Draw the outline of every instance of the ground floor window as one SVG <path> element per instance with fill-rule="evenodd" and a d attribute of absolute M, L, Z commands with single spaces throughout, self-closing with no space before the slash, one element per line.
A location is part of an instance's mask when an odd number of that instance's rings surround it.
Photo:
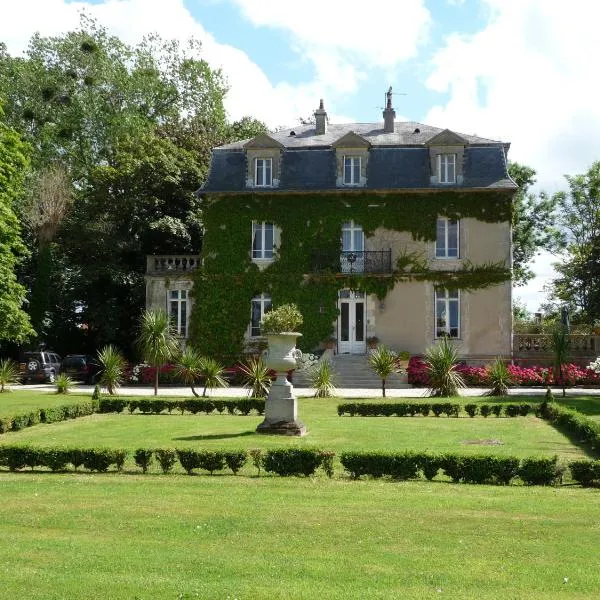
<path fill-rule="evenodd" d="M 177 289 L 179 290 L 170 290 L 168 293 L 168 309 L 172 327 L 175 334 L 183 337 L 187 337 L 188 321 L 188 290 Z"/>
<path fill-rule="evenodd" d="M 460 299 L 458 290 L 450 290 L 443 288 L 439 288 L 435 290 L 435 338 L 443 337 L 460 338 Z"/>
<path fill-rule="evenodd" d="M 261 294 L 252 298 L 251 307 L 250 337 L 257 337 L 261 335 L 260 328 L 260 324 L 265 313 L 271 310 L 272 304 L 270 295 L 266 294 Z"/>

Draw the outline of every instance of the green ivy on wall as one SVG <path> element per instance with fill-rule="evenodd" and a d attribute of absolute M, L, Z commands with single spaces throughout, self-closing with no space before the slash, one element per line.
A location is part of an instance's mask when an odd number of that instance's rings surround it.
<path fill-rule="evenodd" d="M 311 260 L 313 251 L 339 253 L 342 223 L 351 220 L 361 225 L 366 237 L 371 236 L 377 228 L 410 233 L 415 240 L 435 241 L 438 215 L 454 219 L 474 218 L 486 222 L 510 222 L 512 215 L 511 194 L 504 191 L 477 192 L 443 191 L 416 193 L 333 192 L 327 193 L 261 193 L 206 195 L 203 207 L 205 234 L 203 242 L 203 266 L 199 269 L 194 288 L 195 301 L 190 330 L 190 343 L 205 354 L 231 360 L 240 355 L 249 321 L 251 300 L 256 294 L 269 293 L 276 305 L 292 302 L 297 304 L 304 317 L 299 347 L 309 351 L 332 334 L 332 326 L 338 315 L 337 302 L 339 290 L 343 288 L 359 289 L 383 299 L 398 281 L 430 281 L 440 286 L 473 290 L 497 284 L 510 279 L 510 271 L 502 264 L 474 265 L 466 262 L 459 271 L 430 270 L 424 261 L 413 255 L 401 255 L 393 274 L 387 276 L 363 274 L 359 275 L 311 274 Z M 273 222 L 282 232 L 276 260 L 261 271 L 250 258 L 252 221 Z"/>

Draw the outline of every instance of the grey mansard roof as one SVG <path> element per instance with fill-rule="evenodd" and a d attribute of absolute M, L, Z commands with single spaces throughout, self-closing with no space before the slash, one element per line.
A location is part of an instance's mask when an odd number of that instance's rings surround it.
<path fill-rule="evenodd" d="M 213 150 L 209 177 L 199 192 L 237 192 L 272 193 L 280 191 L 323 190 L 353 190 L 357 188 L 337 187 L 335 142 L 351 132 L 363 138 L 370 145 L 366 186 L 357 189 L 386 190 L 399 189 L 454 189 L 485 188 L 514 190 L 517 186 L 508 175 L 506 157 L 509 145 L 502 142 L 471 135 L 448 133 L 464 140 L 463 179 L 455 184 L 436 184 L 431 182 L 430 156 L 428 143 L 446 130 L 414 122 L 396 122 L 393 134 L 384 132 L 382 123 L 354 123 L 328 125 L 326 134 L 316 135 L 314 125 L 305 125 L 268 134 L 274 145 L 281 149 L 281 168 L 278 188 L 258 188 L 246 187 L 247 164 L 245 147 L 251 140 L 244 140 L 221 146 Z"/>

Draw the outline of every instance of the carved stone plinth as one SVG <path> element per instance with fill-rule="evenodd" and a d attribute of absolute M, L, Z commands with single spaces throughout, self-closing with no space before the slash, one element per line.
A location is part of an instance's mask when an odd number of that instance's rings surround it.
<path fill-rule="evenodd" d="M 285 379 L 285 375 L 282 373 L 272 385 L 265 406 L 265 417 L 263 421 L 257 428 L 257 433 L 280 435 L 299 436 L 304 436 L 307 432 L 306 426 L 297 417 L 297 400 L 293 394 L 293 385 Z"/>

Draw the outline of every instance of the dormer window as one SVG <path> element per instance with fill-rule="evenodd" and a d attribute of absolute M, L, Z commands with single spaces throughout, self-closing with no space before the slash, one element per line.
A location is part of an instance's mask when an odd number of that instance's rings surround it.
<path fill-rule="evenodd" d="M 456 183 L 456 154 L 438 154 L 438 182 L 444 184 L 451 184 Z"/>
<path fill-rule="evenodd" d="M 255 158 L 255 187 L 272 187 L 272 158 Z"/>
<path fill-rule="evenodd" d="M 344 185 L 360 185 L 361 162 L 361 158 L 357 156 L 344 156 L 344 172 L 343 179 Z"/>

